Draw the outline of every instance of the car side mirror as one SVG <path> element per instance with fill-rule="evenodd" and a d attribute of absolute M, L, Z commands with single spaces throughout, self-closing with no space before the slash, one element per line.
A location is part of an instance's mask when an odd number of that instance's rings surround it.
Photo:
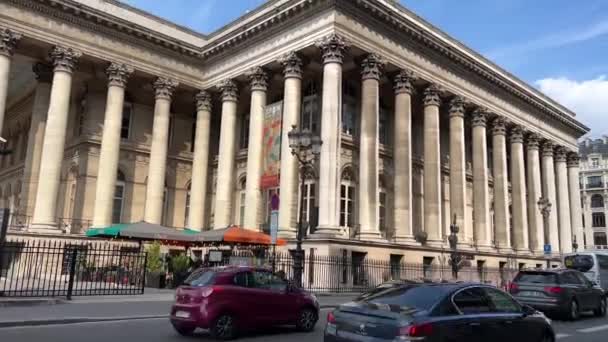
<path fill-rule="evenodd" d="M 530 316 L 535 314 L 537 310 L 531 307 L 532 306 L 524 305 L 522 309 L 525 316 Z"/>

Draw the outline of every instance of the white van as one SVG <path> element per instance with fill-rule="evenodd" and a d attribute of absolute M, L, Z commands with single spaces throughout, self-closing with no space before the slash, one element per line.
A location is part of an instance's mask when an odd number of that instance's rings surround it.
<path fill-rule="evenodd" d="M 572 253 L 565 254 L 563 258 L 563 263 L 564 267 L 577 270 L 583 272 L 587 278 L 603 289 L 606 294 L 608 294 L 608 251 L 584 251 L 586 252 Z"/>

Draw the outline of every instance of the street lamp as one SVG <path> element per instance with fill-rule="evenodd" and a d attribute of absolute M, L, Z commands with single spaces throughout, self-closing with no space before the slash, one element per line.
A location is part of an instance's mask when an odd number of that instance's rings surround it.
<path fill-rule="evenodd" d="M 537 204 L 541 213 L 543 217 L 544 228 L 545 234 L 549 234 L 549 218 L 551 210 L 552 205 L 548 198 L 544 197 L 540 197 L 537 203 Z M 550 254 L 547 260 L 547 269 L 551 268 L 550 267 Z"/>
<path fill-rule="evenodd" d="M 294 255 L 294 264 L 293 268 L 295 281 L 297 286 L 302 287 L 302 282 L 303 264 L 304 260 L 303 256 L 302 243 L 304 233 L 303 222 L 303 214 L 305 194 L 304 187 L 305 187 L 306 171 L 312 167 L 316 158 L 320 153 L 322 142 L 319 136 L 313 135 L 311 131 L 306 129 L 302 130 L 293 125 L 291 131 L 288 132 L 289 147 L 293 156 L 298 160 L 300 172 L 300 203 L 298 224 L 298 228 L 296 236 L 297 241 L 296 248 Z"/>
<path fill-rule="evenodd" d="M 458 279 L 459 264 L 461 260 L 461 256 L 457 249 L 458 240 L 458 236 L 459 228 L 456 223 L 456 214 L 454 214 L 453 222 L 450 226 L 450 234 L 448 240 L 451 250 L 450 264 L 451 264 L 453 278 Z"/>

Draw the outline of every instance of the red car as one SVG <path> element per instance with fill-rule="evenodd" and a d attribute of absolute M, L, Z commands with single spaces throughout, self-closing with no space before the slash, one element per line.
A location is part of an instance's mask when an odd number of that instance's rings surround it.
<path fill-rule="evenodd" d="M 217 339 L 226 340 L 235 338 L 240 331 L 279 325 L 295 325 L 300 331 L 312 331 L 317 323 L 319 312 L 319 303 L 314 295 L 296 287 L 290 286 L 287 282 L 266 269 L 251 267 L 220 267 L 214 268 L 197 269 L 176 291 L 176 303 L 172 306 L 170 319 L 175 330 L 182 335 L 191 335 L 196 328 L 209 329 L 211 335 Z"/>

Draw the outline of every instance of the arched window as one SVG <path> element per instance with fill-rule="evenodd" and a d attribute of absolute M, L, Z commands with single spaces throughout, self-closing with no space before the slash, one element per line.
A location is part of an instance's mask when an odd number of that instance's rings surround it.
<path fill-rule="evenodd" d="M 316 84 L 315 80 L 310 80 L 305 87 L 301 113 L 301 129 L 305 130 L 305 129 L 309 130 L 314 133 L 318 133 L 319 124 L 318 123 L 320 115 L 320 101 Z"/>
<path fill-rule="evenodd" d="M 122 223 L 122 215 L 124 199 L 125 187 L 125 178 L 124 173 L 118 170 L 117 175 L 117 179 L 113 198 L 112 219 L 112 223 Z"/>
<path fill-rule="evenodd" d="M 187 227 L 188 227 L 189 219 L 190 203 L 191 189 L 191 183 L 189 183 L 187 189 L 185 204 L 185 213 L 184 226 Z"/>
<path fill-rule="evenodd" d="M 315 222 L 315 208 L 316 188 L 315 179 L 313 174 L 307 172 L 305 176 L 304 187 L 303 189 L 300 189 L 300 194 L 299 198 L 303 203 L 302 213 L 303 217 L 303 221 L 310 223 L 312 227 Z M 302 203 L 299 204 L 302 205 Z"/>
<path fill-rule="evenodd" d="M 354 228 L 354 218 L 355 198 L 356 184 L 353 172 L 349 167 L 342 173 L 340 191 L 340 226 Z"/>
<path fill-rule="evenodd" d="M 239 226 L 242 227 L 244 226 L 244 218 L 246 199 L 246 177 L 242 177 L 239 182 L 238 195 L 239 203 L 239 207 L 238 218 Z"/>
<path fill-rule="evenodd" d="M 380 177 L 379 184 L 379 200 L 378 204 L 379 208 L 379 229 L 382 234 L 386 237 L 387 231 L 387 208 L 386 210 L 387 204 L 387 194 L 385 185 L 384 180 Z"/>
<path fill-rule="evenodd" d="M 591 198 L 591 207 L 594 208 L 603 208 L 604 206 L 604 200 L 602 195 L 598 194 L 594 194 Z"/>

